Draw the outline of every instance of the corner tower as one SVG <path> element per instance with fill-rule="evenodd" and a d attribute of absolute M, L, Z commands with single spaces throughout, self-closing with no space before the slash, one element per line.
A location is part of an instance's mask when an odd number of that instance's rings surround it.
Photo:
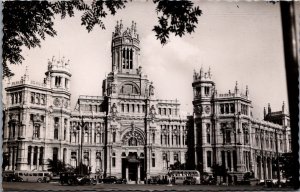
<path fill-rule="evenodd" d="M 119 24 L 119 22 L 118 21 L 112 36 L 112 71 L 117 71 L 120 73 L 135 74 L 139 67 L 138 60 L 140 48 L 139 47 L 139 37 L 137 33 L 136 27 L 136 23 L 132 21 L 132 23 L 131 28 L 123 28 L 122 19 Z"/>
<path fill-rule="evenodd" d="M 212 80 L 212 75 L 210 69 L 206 72 L 203 71 L 202 66 L 199 73 L 195 72 L 194 73 L 193 83 L 192 83 L 194 95 L 193 101 L 194 113 L 194 132 L 195 154 L 195 159 L 196 169 L 200 170 L 200 172 L 203 172 L 203 168 L 209 163 L 205 160 L 211 157 L 212 146 L 210 144 L 210 139 L 214 129 L 213 116 L 214 113 L 213 100 L 215 93 L 215 84 Z M 209 145 L 202 145 L 209 141 Z"/>

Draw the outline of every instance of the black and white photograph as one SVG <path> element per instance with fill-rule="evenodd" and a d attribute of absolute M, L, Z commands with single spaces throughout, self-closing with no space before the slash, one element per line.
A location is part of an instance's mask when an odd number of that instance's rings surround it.
<path fill-rule="evenodd" d="M 2 191 L 290 191 L 299 189 L 299 105 L 300 1 L 263 1 L 169 0 L 87 0 L 49 1 L 2 1 L 2 135 Z"/>

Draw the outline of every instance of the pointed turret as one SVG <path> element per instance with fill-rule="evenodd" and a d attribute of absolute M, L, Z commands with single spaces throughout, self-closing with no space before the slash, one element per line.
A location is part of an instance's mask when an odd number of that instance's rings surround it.
<path fill-rule="evenodd" d="M 269 102 L 268 104 L 268 114 L 272 113 L 271 112 L 271 107 Z"/>
<path fill-rule="evenodd" d="M 282 113 L 285 113 L 285 102 L 283 100 L 282 109 Z"/>
<path fill-rule="evenodd" d="M 235 87 L 234 91 L 236 95 L 237 94 L 239 90 L 238 87 L 238 82 L 236 81 Z"/>
<path fill-rule="evenodd" d="M 248 96 L 249 94 L 248 85 L 246 85 L 246 90 L 245 95 Z"/>
<path fill-rule="evenodd" d="M 264 106 L 264 112 L 263 110 L 264 116 L 265 119 L 266 115 L 266 108 Z"/>

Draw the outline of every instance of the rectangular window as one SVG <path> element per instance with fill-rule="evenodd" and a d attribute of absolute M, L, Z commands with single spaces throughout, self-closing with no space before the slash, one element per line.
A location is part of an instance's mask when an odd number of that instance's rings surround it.
<path fill-rule="evenodd" d="M 204 91 L 205 89 L 205 95 L 209 95 L 209 87 L 205 87 Z"/>
<path fill-rule="evenodd" d="M 53 148 L 53 157 L 52 159 L 55 163 L 58 159 L 58 148 Z"/>
<path fill-rule="evenodd" d="M 211 159 L 212 158 L 211 151 L 207 151 L 207 167 L 211 167 L 212 166 Z"/>
<path fill-rule="evenodd" d="M 173 109 L 169 108 L 169 115 L 172 115 L 172 110 Z"/>
<path fill-rule="evenodd" d="M 112 159 L 112 167 L 115 167 L 116 165 L 116 160 L 114 156 Z"/>
<path fill-rule="evenodd" d="M 152 158 L 152 167 L 155 167 L 155 158 Z"/>

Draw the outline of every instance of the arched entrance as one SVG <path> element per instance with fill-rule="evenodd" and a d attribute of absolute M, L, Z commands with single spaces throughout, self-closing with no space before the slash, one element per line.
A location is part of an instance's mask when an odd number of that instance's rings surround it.
<path fill-rule="evenodd" d="M 123 149 L 123 151 L 121 155 L 122 161 L 122 177 L 123 179 L 127 179 L 128 182 L 132 182 L 137 183 L 142 180 L 143 182 L 144 178 L 144 162 L 145 164 L 144 155 L 144 148 L 145 138 L 144 133 L 141 129 L 137 128 L 134 128 L 132 125 L 132 128 L 126 132 L 125 133 L 122 137 Z"/>

